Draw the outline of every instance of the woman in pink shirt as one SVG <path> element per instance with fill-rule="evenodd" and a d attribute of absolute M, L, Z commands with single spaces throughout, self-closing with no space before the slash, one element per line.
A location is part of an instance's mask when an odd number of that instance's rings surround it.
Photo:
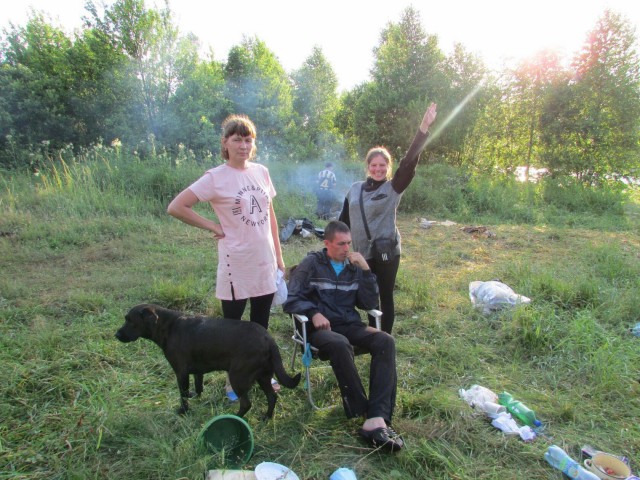
<path fill-rule="evenodd" d="M 190 225 L 210 231 L 218 242 L 218 260 L 216 290 L 216 297 L 221 300 L 224 318 L 241 319 L 248 299 L 250 303 L 250 320 L 268 328 L 270 308 L 276 289 L 277 270 L 285 270 L 279 238 L 279 229 L 272 202 L 276 194 L 267 167 L 251 161 L 256 153 L 256 127 L 246 115 L 231 115 L 222 124 L 221 153 L 226 162 L 209 170 L 199 179 L 176 196 L 168 206 L 169 214 Z M 218 218 L 219 224 L 194 212 L 193 206 L 199 202 L 209 202 Z"/>

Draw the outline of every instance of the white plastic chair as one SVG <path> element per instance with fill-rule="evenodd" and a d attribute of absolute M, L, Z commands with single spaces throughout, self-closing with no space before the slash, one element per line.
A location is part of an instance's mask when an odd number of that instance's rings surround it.
<path fill-rule="evenodd" d="M 293 329 L 292 339 L 295 344 L 294 346 L 291 364 L 291 368 L 294 370 L 298 347 L 302 349 L 302 363 L 305 368 L 306 384 L 308 399 L 312 407 L 318 410 L 323 409 L 315 404 L 313 397 L 310 375 L 311 364 L 312 358 L 318 358 L 319 350 L 308 342 L 306 325 L 309 321 L 307 316 L 300 314 L 291 314 Z M 382 313 L 380 310 L 372 309 L 366 312 L 375 319 L 376 329 L 381 330 L 381 319 Z M 354 347 L 354 354 L 359 355 L 367 352 Z"/>

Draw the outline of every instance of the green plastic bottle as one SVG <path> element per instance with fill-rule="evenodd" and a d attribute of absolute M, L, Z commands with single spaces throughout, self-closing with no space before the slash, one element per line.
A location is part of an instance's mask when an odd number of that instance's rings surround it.
<path fill-rule="evenodd" d="M 506 408 L 509 412 L 520 420 L 526 425 L 534 427 L 538 427 L 543 424 L 536 418 L 535 412 L 521 402 L 514 399 L 512 395 L 505 391 L 498 395 L 498 403 Z"/>

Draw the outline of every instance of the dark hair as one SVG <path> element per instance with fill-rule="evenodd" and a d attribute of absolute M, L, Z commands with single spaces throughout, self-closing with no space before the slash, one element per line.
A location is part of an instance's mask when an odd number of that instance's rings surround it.
<path fill-rule="evenodd" d="M 330 241 L 334 238 L 337 233 L 350 233 L 350 229 L 348 225 L 341 221 L 338 220 L 334 220 L 329 222 L 326 226 L 324 230 L 324 239 Z"/>
<path fill-rule="evenodd" d="M 325 167 L 326 168 L 331 168 L 335 165 L 331 162 L 326 162 Z"/>
<path fill-rule="evenodd" d="M 248 116 L 241 114 L 235 114 L 227 117 L 222 123 L 222 138 L 225 139 L 237 134 L 243 137 L 250 136 L 255 140 L 256 138 L 256 128 L 253 122 L 249 118 Z M 225 161 L 229 159 L 228 151 L 221 144 L 221 154 Z M 255 156 L 257 149 L 254 143 L 254 147 L 251 153 L 250 158 Z"/>

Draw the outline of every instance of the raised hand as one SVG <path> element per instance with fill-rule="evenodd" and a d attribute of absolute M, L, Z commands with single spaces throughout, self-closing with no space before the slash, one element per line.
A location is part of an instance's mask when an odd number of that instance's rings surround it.
<path fill-rule="evenodd" d="M 429 127 L 434 121 L 437 115 L 437 105 L 432 102 L 429 106 L 424 115 L 420 126 L 420 130 L 424 133 L 426 133 Z"/>

